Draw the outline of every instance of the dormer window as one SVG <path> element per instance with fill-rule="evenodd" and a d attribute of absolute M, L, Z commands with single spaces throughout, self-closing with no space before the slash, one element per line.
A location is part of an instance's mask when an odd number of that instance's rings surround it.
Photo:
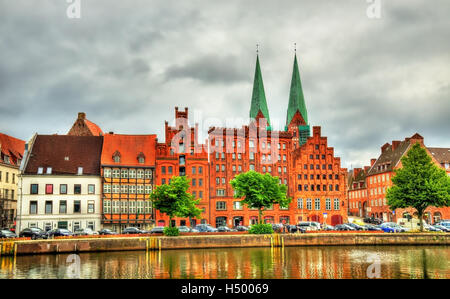
<path fill-rule="evenodd" d="M 144 164 L 145 162 L 145 155 L 141 152 L 140 152 L 137 158 L 139 163 L 140 164 Z"/>
<path fill-rule="evenodd" d="M 77 173 L 78 175 L 82 175 L 83 173 L 83 167 L 78 167 L 78 172 Z"/>
<path fill-rule="evenodd" d="M 52 167 L 47 167 L 46 174 L 50 175 L 51 173 L 52 175 Z"/>
<path fill-rule="evenodd" d="M 121 159 L 121 155 L 119 151 L 116 151 L 113 155 L 113 161 L 116 163 L 120 163 Z"/>
<path fill-rule="evenodd" d="M 37 174 L 43 174 L 43 167 L 38 167 Z"/>
<path fill-rule="evenodd" d="M 6 155 L 4 157 L 4 161 L 6 164 L 10 164 L 10 157 Z"/>

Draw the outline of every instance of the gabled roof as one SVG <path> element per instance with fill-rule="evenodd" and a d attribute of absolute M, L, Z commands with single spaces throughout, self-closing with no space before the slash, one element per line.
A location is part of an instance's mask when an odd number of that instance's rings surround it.
<path fill-rule="evenodd" d="M 382 147 L 386 148 L 384 150 L 376 161 L 374 165 L 370 169 L 368 175 L 372 175 L 389 171 L 393 171 L 396 166 L 408 149 L 410 145 L 409 139 L 403 141 L 399 143 L 394 150 L 392 144 L 386 144 Z"/>
<path fill-rule="evenodd" d="M 100 127 L 94 123 L 86 119 L 86 115 L 84 112 L 80 112 L 79 114 L 78 112 L 78 117 L 71 128 L 67 134 L 67 135 L 76 136 L 100 136 L 104 135 L 104 134 Z"/>
<path fill-rule="evenodd" d="M 270 126 L 270 118 L 266 100 L 263 81 L 259 61 L 259 57 L 257 54 L 254 82 L 252 96 L 250 112 L 250 119 L 257 119 L 258 114 L 261 113 L 267 121 L 267 125 Z"/>
<path fill-rule="evenodd" d="M 101 165 L 107 165 L 153 167 L 155 166 L 156 145 L 157 139 L 156 135 L 132 135 L 110 134 L 105 134 L 104 139 L 101 160 Z M 114 162 L 113 157 L 116 154 L 120 154 L 120 162 L 118 163 Z M 138 157 L 142 157 L 142 156 L 146 157 L 143 165 L 138 162 Z"/>
<path fill-rule="evenodd" d="M 450 148 L 443 148 L 427 147 L 428 150 L 433 156 L 440 164 L 449 163 L 450 163 Z"/>
<path fill-rule="evenodd" d="M 43 173 L 47 173 L 47 168 L 52 167 L 51 174 L 68 175 L 74 175 L 78 174 L 78 167 L 83 167 L 83 175 L 100 175 L 100 161 L 103 137 L 91 136 L 46 135 L 37 135 L 32 148 L 24 173 L 27 174 L 37 174 L 39 167 L 43 167 Z"/>
<path fill-rule="evenodd" d="M 5 163 L 5 156 L 8 156 L 10 160 L 9 164 L 13 165 L 18 166 L 18 161 L 22 159 L 25 147 L 25 141 L 21 140 L 5 134 L 0 133 L 0 163 Z"/>
<path fill-rule="evenodd" d="M 301 117 L 304 120 L 305 124 L 308 124 L 307 110 L 303 93 L 296 55 L 295 56 L 291 83 L 289 101 L 286 122 L 286 127 L 290 124 L 297 112 L 300 113 Z"/>

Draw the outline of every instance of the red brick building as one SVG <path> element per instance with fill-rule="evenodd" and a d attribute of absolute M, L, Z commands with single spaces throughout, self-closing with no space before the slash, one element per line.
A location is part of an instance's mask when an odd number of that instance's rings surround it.
<path fill-rule="evenodd" d="M 84 112 L 80 112 L 77 119 L 72 126 L 67 135 L 80 136 L 100 136 L 104 135 L 104 134 L 100 127 L 94 123 L 86 119 L 86 115 Z"/>
<path fill-rule="evenodd" d="M 449 173 L 448 153 L 450 149 L 438 148 L 427 148 L 424 144 L 424 138 L 420 135 L 416 133 L 412 137 L 406 138 L 402 141 L 392 141 L 392 144 L 386 143 L 381 148 L 381 153 L 378 159 L 373 159 L 369 170 L 366 176 L 365 181 L 367 188 L 366 211 L 368 216 L 381 219 L 385 221 L 392 221 L 396 222 L 398 218 L 405 218 L 407 214 L 413 215 L 417 215 L 414 209 L 398 209 L 394 211 L 390 211 L 386 198 L 386 191 L 392 184 L 391 178 L 395 175 L 394 171 L 402 166 L 401 159 L 415 143 L 420 143 L 421 146 L 427 150 L 434 163 L 440 167 L 445 169 Z M 443 208 L 429 207 L 425 212 L 424 220 L 431 224 L 441 219 L 450 219 L 450 208 Z"/>
<path fill-rule="evenodd" d="M 367 207 L 367 201 L 368 197 L 366 179 L 370 166 L 365 166 L 364 169 L 360 168 L 356 168 L 349 172 L 348 195 L 348 212 L 349 216 L 366 217 L 368 216 Z"/>

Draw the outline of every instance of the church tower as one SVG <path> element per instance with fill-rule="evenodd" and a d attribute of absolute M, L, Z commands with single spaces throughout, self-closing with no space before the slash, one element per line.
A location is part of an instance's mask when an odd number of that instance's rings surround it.
<path fill-rule="evenodd" d="M 258 53 L 257 55 L 256 66 L 252 96 L 250 112 L 250 119 L 256 121 L 258 126 L 263 126 L 269 130 L 270 130 L 270 120 L 269 113 L 266 100 L 263 81 L 260 66 Z"/>
<path fill-rule="evenodd" d="M 290 89 L 289 102 L 287 113 L 286 124 L 285 130 L 293 133 L 294 137 L 293 138 L 294 147 L 298 147 L 304 144 L 310 135 L 310 127 L 308 123 L 307 111 L 303 93 L 302 87 L 296 54 L 295 55 L 293 70 Z"/>

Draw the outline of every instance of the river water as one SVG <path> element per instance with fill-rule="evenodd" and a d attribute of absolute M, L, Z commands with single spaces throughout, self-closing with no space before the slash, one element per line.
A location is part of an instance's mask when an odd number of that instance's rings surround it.
<path fill-rule="evenodd" d="M 77 255 L 66 254 L 5 257 L 0 257 L 0 278 L 183 278 L 212 278 L 249 279 L 272 278 L 322 278 L 326 279 L 359 278 L 450 278 L 450 246 L 370 246 L 348 247 L 336 246 L 330 247 L 322 246 L 317 247 L 255 248 L 245 248 L 190 250 L 172 250 L 151 252 L 137 251 L 98 253 L 85 253 Z"/>

